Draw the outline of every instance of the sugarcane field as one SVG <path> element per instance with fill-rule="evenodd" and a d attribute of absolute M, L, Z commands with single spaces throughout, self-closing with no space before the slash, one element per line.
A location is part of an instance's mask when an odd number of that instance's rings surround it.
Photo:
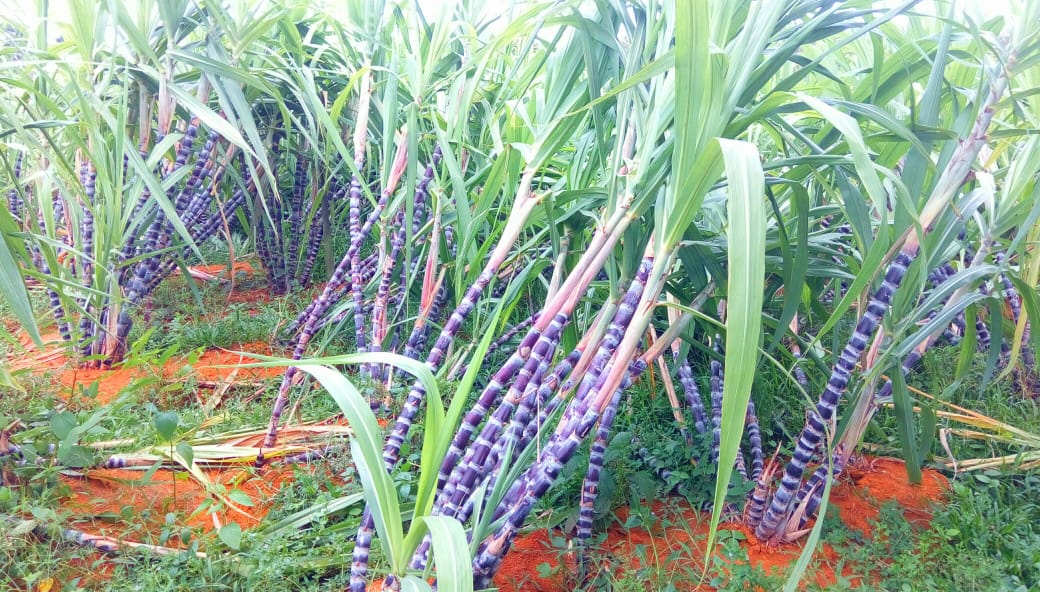
<path fill-rule="evenodd" d="M 1040 333 L 1030 330 L 1040 311 L 1040 0 L 919 0 L 0 0 L 0 591 L 296 591 L 1040 591 Z"/>

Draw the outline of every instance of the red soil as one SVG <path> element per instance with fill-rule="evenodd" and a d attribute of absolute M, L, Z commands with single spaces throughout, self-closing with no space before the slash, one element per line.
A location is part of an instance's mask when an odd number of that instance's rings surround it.
<path fill-rule="evenodd" d="M 189 272 L 224 278 L 228 277 L 228 266 L 225 264 L 213 264 L 215 265 L 193 266 L 189 268 Z M 231 268 L 231 275 L 235 276 L 240 275 L 244 275 L 248 276 L 253 274 L 255 270 L 248 262 L 242 261 L 236 261 Z"/>
<path fill-rule="evenodd" d="M 62 387 L 62 394 L 70 399 L 97 384 L 96 404 L 105 404 L 114 399 L 134 382 L 152 378 L 165 382 L 193 379 L 210 382 L 231 381 L 253 381 L 280 376 L 285 368 L 222 368 L 218 366 L 257 362 L 256 358 L 226 350 L 212 349 L 204 351 L 193 365 L 188 365 L 188 359 L 182 356 L 171 359 L 161 368 L 148 365 L 118 366 L 111 369 L 89 369 L 76 367 L 65 355 L 61 348 L 61 341 L 57 334 L 46 333 L 42 336 L 46 347 L 42 352 L 36 351 L 25 335 L 21 337 L 27 353 L 9 364 L 10 370 L 56 371 L 56 382 Z M 271 347 L 264 343 L 245 343 L 238 346 L 238 351 L 270 355 Z"/>
<path fill-rule="evenodd" d="M 261 304 L 265 304 L 272 301 L 272 293 L 267 287 L 260 287 L 246 290 L 242 290 L 237 288 L 231 291 L 228 295 L 227 302 L 232 303 Z"/>
<path fill-rule="evenodd" d="M 208 533 L 229 522 L 236 522 L 244 529 L 256 526 L 269 509 L 271 499 L 283 483 L 292 478 L 293 468 L 288 466 L 273 466 L 258 471 L 247 468 L 238 468 L 221 471 L 206 471 L 211 483 L 222 485 L 228 489 L 239 489 L 250 497 L 255 506 L 236 506 L 236 510 L 218 504 L 212 511 L 195 512 L 205 501 L 212 498 L 197 480 L 189 478 L 186 473 L 160 469 L 146 482 L 141 482 L 143 471 L 124 469 L 93 469 L 78 478 L 63 476 L 63 481 L 71 488 L 71 493 L 62 506 L 81 518 L 76 520 L 74 527 L 89 533 L 140 541 L 141 532 L 127 532 L 128 525 L 119 517 L 125 508 L 132 510 L 133 522 L 143 523 L 149 536 L 157 537 L 165 524 L 167 514 L 172 512 L 180 515 L 174 524 L 177 528 L 184 526 Z"/>
<path fill-rule="evenodd" d="M 625 528 L 617 524 L 608 528 L 607 539 L 591 556 L 613 559 L 618 569 L 639 567 L 643 556 L 663 581 L 647 583 L 652 588 L 675 577 L 675 583 L 681 590 L 680 580 L 686 578 L 687 589 L 712 590 L 710 586 L 687 580 L 699 575 L 702 569 L 703 545 L 711 517 L 675 503 L 654 502 L 651 510 L 661 521 L 651 528 Z M 847 479 L 833 487 L 830 504 L 839 508 L 841 517 L 849 527 L 869 535 L 869 523 L 876 518 L 883 503 L 892 500 L 901 506 L 907 519 L 916 523 L 928 523 L 932 505 L 940 501 L 948 488 L 947 480 L 939 472 L 926 470 L 921 485 L 908 484 L 904 462 L 894 459 L 878 458 L 849 469 Z M 574 588 L 567 582 L 565 572 L 574 572 L 574 555 L 553 547 L 547 531 L 539 530 L 518 538 L 494 580 L 502 592 L 560 592 Z M 746 527 L 734 524 L 722 524 L 721 529 L 741 531 L 746 537 L 742 543 L 751 563 L 768 573 L 781 572 L 794 564 L 802 550 L 801 543 L 771 547 L 758 542 Z M 836 582 L 834 571 L 828 571 L 838 560 L 834 551 L 825 545 L 816 554 L 822 554 L 824 566 L 815 571 L 817 583 L 825 587 Z M 538 566 L 546 563 L 551 569 L 550 578 L 539 577 Z M 626 519 L 628 512 L 623 508 L 616 512 L 621 523 Z M 567 570 L 559 569 L 561 556 L 565 562 Z"/>
<path fill-rule="evenodd" d="M 164 382 L 187 380 L 191 378 L 202 381 L 216 382 L 225 381 L 252 381 L 280 376 L 285 368 L 222 368 L 218 366 L 256 362 L 255 358 L 225 350 L 211 349 L 204 352 L 194 365 L 188 366 L 186 358 L 180 357 L 169 360 L 161 369 L 145 365 L 115 368 L 106 370 L 96 369 L 69 368 L 60 372 L 57 379 L 68 397 L 81 393 L 80 388 L 87 389 L 97 382 L 96 404 L 104 404 L 113 400 L 135 381 L 152 377 Z M 265 354 L 270 352 L 270 347 L 262 343 L 242 344 L 241 351 Z"/>
<path fill-rule="evenodd" d="M 256 505 L 233 511 L 221 506 L 211 511 L 195 512 L 210 496 L 197 481 L 164 469 L 155 473 L 148 484 L 140 483 L 142 471 L 97 469 L 80 478 L 62 477 L 72 491 L 62 506 L 83 518 L 73 526 L 89 533 L 153 543 L 165 526 L 167 513 L 176 512 L 175 532 L 186 526 L 197 536 L 213 533 L 216 527 L 232 521 L 247 529 L 256 526 L 270 508 L 270 501 L 281 484 L 292 477 L 292 468 L 273 466 L 258 470 L 243 468 L 207 472 L 212 482 L 246 492 Z M 652 567 L 655 580 L 646 582 L 651 590 L 669 581 L 683 589 L 714 590 L 706 584 L 697 585 L 709 517 L 675 500 L 653 502 L 651 509 L 659 521 L 649 528 L 621 526 L 630 513 L 623 507 L 616 512 L 619 521 L 608 528 L 606 541 L 591 555 L 605 562 L 600 568 L 618 570 Z M 849 477 L 833 489 L 831 501 L 849 526 L 867 533 L 867 522 L 877 516 L 881 504 L 890 500 L 900 504 L 911 521 L 928 521 L 932 504 L 941 500 L 947 486 L 945 478 L 933 471 L 926 471 L 921 486 L 907 484 L 903 462 L 882 457 L 849 471 Z M 566 575 L 575 571 L 575 555 L 555 549 L 546 530 L 538 530 L 517 539 L 494 581 L 502 592 L 560 592 L 574 588 Z M 759 543 L 745 526 L 724 523 L 721 529 L 743 532 L 743 545 L 751 564 L 769 573 L 784 571 L 796 561 L 802 549 L 800 543 L 773 547 Z M 828 586 L 836 581 L 832 566 L 839 564 L 837 554 L 825 545 L 816 553 L 825 560 L 814 572 L 817 585 Z M 551 569 L 550 577 L 539 577 L 538 567 L 546 563 Z M 134 517 L 130 526 L 118 517 L 128 511 Z M 180 546 L 176 536 L 166 542 L 167 546 Z M 561 557 L 567 569 L 559 569 Z"/>

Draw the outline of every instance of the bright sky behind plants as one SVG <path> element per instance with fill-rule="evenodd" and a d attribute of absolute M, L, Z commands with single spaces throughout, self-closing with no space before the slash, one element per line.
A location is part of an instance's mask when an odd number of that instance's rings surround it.
<path fill-rule="evenodd" d="M 1017 14 L 1011 7 L 1023 0 L 963 0 L 957 4 L 969 16 L 975 18 L 986 18 L 999 15 Z M 22 0 L 0 0 L 0 6 L 6 15 L 4 19 L 26 24 L 33 16 Z M 433 16 L 447 4 L 453 3 L 457 0 L 417 0 L 419 5 L 425 13 Z M 68 13 L 68 0 L 51 0 L 50 9 L 56 21 L 61 22 Z M 321 0 L 315 4 L 324 5 L 331 14 L 336 14 L 343 3 L 335 0 Z M 493 2 L 482 5 L 485 12 L 491 8 L 501 13 L 502 4 Z M 890 0 L 881 4 L 899 5 L 904 3 L 894 0 Z M 926 0 L 920 4 L 927 7 L 938 3 Z M 507 2 L 507 6 L 515 6 L 517 2 Z M 405 0 L 398 1 L 405 4 Z"/>

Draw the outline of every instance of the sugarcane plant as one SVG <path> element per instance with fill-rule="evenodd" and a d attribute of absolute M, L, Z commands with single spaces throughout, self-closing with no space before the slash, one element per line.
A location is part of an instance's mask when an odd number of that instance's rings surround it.
<path fill-rule="evenodd" d="M 875 236 L 871 251 L 881 258 L 886 251 L 892 254 L 878 287 L 868 298 L 849 341 L 840 354 L 774 491 L 768 496 L 769 482 L 760 480 L 746 515 L 758 538 L 774 542 L 801 536 L 806 523 L 818 510 L 825 480 L 841 472 L 880 402 L 893 397 L 911 479 L 920 479 L 920 451 L 915 442 L 903 374 L 913 368 L 928 346 L 944 336 L 958 342 L 967 329 L 962 312 L 984 298 L 977 288 L 983 280 L 1000 276 L 988 262 L 995 239 L 993 228 L 1006 223 L 980 224 L 980 233 L 968 233 L 980 242 L 967 246 L 959 241 L 969 220 L 999 219 L 999 212 L 979 213 L 992 208 L 994 185 L 984 182 L 973 188 L 973 179 L 990 175 L 974 171 L 979 153 L 986 144 L 991 126 L 1016 65 L 1015 47 L 1026 47 L 1036 32 L 1026 29 L 1013 42 L 1005 38 L 997 47 L 997 62 L 979 68 L 982 82 L 973 105 L 974 118 L 940 155 L 930 186 L 924 176 L 910 175 L 911 168 L 931 152 L 910 153 L 904 172 L 906 196 L 891 208 L 878 210 L 882 215 L 899 208 L 911 208 L 912 221 L 903 216 L 904 230 L 887 229 Z M 936 100 L 930 107 L 931 117 L 938 118 L 937 92 L 943 78 L 952 24 L 947 24 L 940 38 L 925 101 Z M 847 135 L 859 133 L 844 116 L 819 101 L 809 99 L 808 103 Z M 850 287 L 839 309 L 861 290 L 868 289 L 873 278 L 867 266 Z M 888 367 L 887 359 L 896 359 L 895 377 L 875 394 L 876 369 Z M 988 342 L 989 329 L 981 322 L 970 328 L 974 337 L 961 345 L 974 353 L 980 335 Z M 896 318 L 906 319 L 893 334 L 883 330 L 886 315 L 893 306 L 904 313 Z M 847 393 L 856 402 L 849 418 L 838 427 L 838 406 Z M 957 257 L 959 272 L 948 263 L 952 250 L 971 251 L 972 256 Z M 804 472 L 815 457 L 820 464 L 811 478 L 803 482 Z M 920 297 L 925 277 L 934 288 Z M 861 144 L 860 138 L 849 138 L 849 145 Z M 1004 324 L 1000 314 L 990 326 Z M 912 190 L 927 192 L 923 201 Z M 1022 181 L 1014 177 L 1008 180 L 1012 187 Z M 861 372 L 867 380 L 861 384 L 856 378 Z M 912 326 L 917 332 L 904 337 Z M 915 313 L 905 314 L 910 304 Z M 1022 198 L 1010 198 L 1008 205 Z"/>
<path fill-rule="evenodd" d="M 212 107 L 228 96 L 229 83 L 217 75 L 177 63 L 203 35 L 199 23 L 215 24 L 186 3 L 164 5 L 130 15 L 125 8 L 76 3 L 71 9 L 72 27 L 61 43 L 51 44 L 45 23 L 31 37 L 45 42 L 25 46 L 37 63 L 26 71 L 18 61 L 6 61 L 8 91 L 22 97 L 18 103 L 4 102 L 5 116 L 12 122 L 17 142 L 4 153 L 13 174 L 7 208 L 20 229 L 32 262 L 23 271 L 45 283 L 59 336 L 75 348 L 84 364 L 107 366 L 120 361 L 126 349 L 136 310 L 191 252 L 198 256 L 197 245 L 221 233 L 249 195 L 258 190 L 256 179 L 265 175 L 264 154 L 248 147 L 243 135 L 228 120 L 234 109 Z M 107 37 L 102 24 L 119 23 Z M 67 98 L 52 102 L 52 92 Z"/>
<path fill-rule="evenodd" d="M 248 223 L 248 214 L 235 221 L 236 210 L 267 201 L 267 191 L 280 200 L 276 159 L 270 159 L 262 138 L 262 131 L 289 123 L 299 126 L 274 76 L 265 79 L 246 68 L 264 64 L 267 48 L 283 36 L 272 33 L 300 15 L 284 7 L 235 3 L 201 8 L 185 1 L 132 11 L 122 6 L 74 5 L 72 29 L 57 46 L 44 42 L 30 48 L 40 56 L 42 66 L 29 69 L 20 84 L 27 100 L 10 114 L 19 125 L 21 151 L 39 167 L 28 179 L 34 186 L 15 185 L 32 200 L 22 225 L 30 240 L 34 274 L 51 278 L 52 305 L 61 337 L 74 342 L 86 363 L 108 365 L 121 360 L 139 305 L 190 257 L 201 257 L 198 245 Z M 300 277 L 318 260 L 316 252 L 304 248 L 321 241 L 314 236 L 298 241 Z M 69 102 L 45 101 L 46 92 L 68 87 Z M 299 225 L 320 213 L 320 208 L 289 223 Z M 306 144 L 321 140 L 310 133 L 300 140 Z M 40 25 L 37 37 L 46 40 L 46 25 Z M 66 58 L 76 49 L 81 55 L 70 63 Z M 10 206 L 25 207 L 23 199 L 10 201 Z M 310 183 L 312 196 L 319 187 L 317 178 Z"/>
<path fill-rule="evenodd" d="M 667 347 L 648 348 L 641 357 L 638 352 L 666 279 L 676 264 L 676 248 L 725 163 L 734 222 L 753 239 L 731 249 L 743 254 L 744 265 L 730 269 L 741 279 L 730 284 L 730 299 L 741 307 L 727 322 L 732 335 L 743 334 L 757 325 L 755 276 L 762 282 L 761 257 L 747 256 L 762 244 L 754 237 L 763 237 L 762 175 L 753 146 L 714 137 L 724 132 L 728 119 L 713 112 L 744 94 L 749 72 L 713 73 L 719 78 L 703 87 L 726 90 L 693 103 L 694 108 L 673 116 L 671 103 L 660 99 L 703 82 L 693 80 L 695 58 L 709 60 L 708 54 L 695 54 L 693 26 L 707 26 L 708 16 L 679 10 L 679 19 L 657 5 L 648 6 L 645 20 L 625 21 L 609 10 L 586 26 L 624 27 L 634 49 L 646 39 L 656 39 L 649 54 L 633 49 L 627 61 L 621 57 L 629 46 L 601 48 L 616 53 L 620 70 L 637 77 L 642 67 L 667 54 L 672 35 L 690 45 L 676 69 L 678 77 L 650 78 L 648 94 L 617 92 L 614 151 L 594 178 L 607 188 L 607 199 L 581 255 L 555 291 L 549 294 L 515 353 L 492 375 L 453 439 L 440 471 L 434 513 L 473 521 L 475 585 L 486 586 L 521 525 L 603 414 L 616 408 L 621 391 Z M 553 364 L 563 332 L 587 288 L 598 275 L 622 236 L 627 236 L 626 250 L 647 248 L 622 275 L 627 286 L 613 303 L 608 301 L 573 352 Z M 737 34 L 739 51 L 757 57 L 768 40 L 764 31 L 775 27 L 781 10 L 775 7 L 755 13 L 765 27 L 747 27 Z M 751 373 L 740 366 L 753 362 L 754 349 L 743 348 L 728 355 L 739 388 L 747 388 Z M 396 463 L 411 417 L 398 420 L 384 455 L 388 468 Z M 356 544 L 351 588 L 363 589 L 367 553 L 358 551 L 370 536 L 362 530 Z M 632 222 L 648 213 L 657 200 L 652 232 L 627 232 Z M 672 127 L 682 131 L 673 144 L 659 141 Z M 690 172 L 670 178 L 663 164 L 672 159 L 672 169 Z M 412 562 L 417 570 L 426 564 L 423 547 Z M 478 281 L 466 295 L 475 300 L 484 286 Z M 513 466 L 526 448 L 526 466 Z M 440 337 L 450 339 L 451 320 Z M 410 396 L 404 415 L 414 414 Z M 732 16 L 719 6 L 717 18 Z M 539 434 L 551 433 L 547 442 L 540 442 Z M 541 451 L 536 457 L 529 454 L 539 443 Z M 706 119 L 717 127 L 699 128 Z M 527 185 L 521 185 L 519 195 L 526 196 Z M 384 585 L 395 585 L 392 577 Z"/>
<path fill-rule="evenodd" d="M 476 21 L 477 7 L 462 1 L 431 20 L 414 6 L 359 0 L 347 3 L 344 23 L 300 8 L 166 5 L 138 13 L 77 5 L 74 15 L 88 25 L 112 10 L 141 58 L 132 64 L 76 28 L 67 45 L 30 47 L 49 65 L 12 87 L 30 98 L 0 114 L 19 126 L 0 154 L 11 177 L 0 225 L 13 260 L 44 283 L 61 332 L 93 363 L 115 363 L 129 338 L 135 309 L 203 241 L 238 223 L 249 231 L 273 292 L 289 292 L 327 276 L 318 294 L 279 334 L 293 348 L 255 458 L 261 464 L 283 456 L 276 443 L 291 401 L 316 382 L 337 401 L 356 435 L 352 448 L 368 503 L 352 549 L 351 590 L 365 590 L 373 548 L 387 558 L 384 589 L 421 589 L 430 575 L 443 587 L 489 587 L 512 542 L 572 461 L 587 452 L 574 535 L 586 565 L 607 447 L 630 388 L 654 365 L 661 369 L 679 439 L 709 443 L 690 460 L 718 471 L 710 508 L 713 529 L 724 516 L 742 514 L 761 539 L 774 544 L 802 535 L 878 409 L 891 400 L 912 479 L 930 442 L 926 416 L 918 433 L 905 379 L 932 344 L 944 341 L 969 353 L 988 348 L 987 374 L 1015 374 L 1028 386 L 1036 340 L 1037 282 L 1035 181 L 1040 141 L 1018 139 L 1018 112 L 1035 116 L 1035 81 L 1017 75 L 1036 62 L 1034 25 L 988 44 L 959 24 L 865 1 L 559 2 L 514 6 L 500 25 Z M 751 394 L 760 364 L 781 366 L 806 400 L 833 362 L 833 368 L 783 471 L 762 453 L 767 434 Z M 420 477 L 411 524 L 405 525 L 391 473 L 415 470 Z M 859 317 L 847 345 L 829 360 L 824 343 L 837 340 L 850 310 Z M 354 354 L 307 360 L 336 340 Z M 56 58 L 87 43 L 79 69 Z M 968 59 L 991 45 L 998 59 L 983 66 Z M 383 439 L 373 413 L 397 415 Z M 58 87 L 75 101 L 38 101 Z M 454 394 L 444 405 L 437 379 L 446 379 Z M 347 366 L 351 379 L 320 365 Z M 1006 141 L 986 148 L 998 127 Z M 743 510 L 732 500 L 748 490 Z"/>
<path fill-rule="evenodd" d="M 433 513 L 472 522 L 477 585 L 486 585 L 533 505 L 557 479 L 561 465 L 574 455 L 602 416 L 615 413 L 621 391 L 678 336 L 668 332 L 664 347 L 641 346 L 668 278 L 695 273 L 683 242 L 709 191 L 725 167 L 729 184 L 718 194 L 729 219 L 729 232 L 752 240 L 728 241 L 729 270 L 711 275 L 714 282 L 729 274 L 724 288 L 732 311 L 726 320 L 727 343 L 757 343 L 765 234 L 762 175 L 757 152 L 750 144 L 714 138 L 744 134 L 755 121 L 735 116 L 770 79 L 776 66 L 795 53 L 805 37 L 782 43 L 762 57 L 774 33 L 798 26 L 806 15 L 820 16 L 818 28 L 799 29 L 806 38 L 836 33 L 823 25 L 858 16 L 824 4 L 808 6 L 753 5 L 749 24 L 729 30 L 736 9 L 719 5 L 694 15 L 683 6 L 677 15 L 653 2 L 631 19 L 611 6 L 581 22 L 615 38 L 619 29 L 632 44 L 595 45 L 601 72 L 586 74 L 566 50 L 550 54 L 544 91 L 529 103 L 539 108 L 523 117 L 531 132 L 519 167 L 513 154 L 499 151 L 489 168 L 515 171 L 509 178 L 516 192 L 495 236 L 486 238 L 485 265 L 454 266 L 456 279 L 470 278 L 470 285 L 455 281 L 459 300 L 424 362 L 432 372 L 444 366 L 453 339 L 469 320 L 489 286 L 504 268 L 513 246 L 532 222 L 537 207 L 567 187 L 604 196 L 556 217 L 562 219 L 595 204 L 594 231 L 569 239 L 576 257 L 567 272 L 555 274 L 515 353 L 493 372 L 442 459 Z M 350 244 L 329 285 L 301 317 L 294 358 L 300 360 L 332 302 L 351 294 L 342 311 L 353 315 L 356 347 L 362 351 L 385 339 L 385 279 L 376 287 L 371 342 L 364 326 L 366 290 L 359 267 L 363 242 L 385 206 L 381 193 L 362 225 L 364 201 L 352 197 L 348 214 Z M 453 248 L 444 213 L 460 222 L 474 213 L 458 202 L 465 196 L 465 156 L 478 152 L 471 148 L 462 153 L 441 121 L 435 121 L 438 153 L 447 165 L 455 200 L 454 211 L 441 202 L 432 214 L 429 239 L 418 326 L 442 297 L 443 281 L 434 247 L 444 237 L 445 251 Z M 756 349 L 727 346 L 725 386 L 716 367 L 718 458 L 725 485 L 736 454 L 735 444 L 720 433 L 742 433 Z M 396 467 L 427 390 L 418 382 L 407 393 L 383 454 L 387 471 Z M 354 548 L 352 588 L 364 589 L 375 515 L 366 512 Z M 576 317 L 583 296 L 606 265 L 613 295 L 592 315 Z M 581 173 L 559 176 L 554 158 L 571 137 L 580 137 Z M 729 70 L 709 66 L 717 56 L 692 41 L 710 34 L 719 36 L 715 44 L 743 57 Z M 290 368 L 278 393 L 266 445 L 272 445 L 297 372 Z M 376 52 L 362 52 L 357 102 L 362 122 L 369 111 L 369 61 Z M 368 132 L 361 125 L 355 130 L 352 160 L 358 172 L 364 167 Z M 585 87 L 608 74 L 630 82 L 594 101 L 601 89 Z M 667 69 L 671 37 L 681 40 L 675 76 L 654 75 Z M 668 100 L 678 89 L 698 99 L 676 113 Z M 477 232 L 457 240 L 457 253 L 476 254 Z M 577 328 L 569 356 L 557 356 L 569 325 Z M 425 546 L 420 546 L 411 566 L 418 570 L 426 566 Z M 607 266 L 623 236 L 626 254 Z M 426 191 L 436 171 L 429 167 L 419 186 Z M 615 146 L 610 154 L 596 148 L 605 139 Z M 381 186 L 393 193 L 393 176 L 386 175 Z M 414 356 L 420 352 L 410 338 L 404 350 Z M 399 572 L 384 583 L 392 589 L 400 584 Z M 536 458 L 522 453 L 538 444 L 542 452 Z M 609 434 L 609 422 L 600 425 L 600 440 Z M 378 381 L 387 375 L 369 368 L 370 375 Z M 589 476 L 589 492 L 595 490 L 595 470 Z M 355 172 L 351 191 L 361 193 Z M 795 82 L 812 68 L 790 75 Z M 465 86 L 455 96 L 468 96 Z M 646 228 L 631 223 L 644 219 Z"/>

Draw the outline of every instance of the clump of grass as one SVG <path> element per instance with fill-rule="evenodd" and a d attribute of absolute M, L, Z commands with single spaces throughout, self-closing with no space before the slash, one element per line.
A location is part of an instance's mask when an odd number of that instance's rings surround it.
<path fill-rule="evenodd" d="M 955 497 L 951 504 L 936 514 L 930 528 L 922 530 L 916 528 L 905 519 L 901 508 L 894 503 L 885 504 L 872 526 L 870 538 L 844 529 L 831 529 L 826 539 L 841 559 L 834 571 L 844 574 L 830 590 L 874 589 L 879 590 L 1031 590 L 1038 584 L 1035 563 L 1031 569 L 1022 570 L 1021 560 L 1036 561 L 1040 552 L 1040 540 L 1034 532 L 1026 539 L 1007 539 L 993 531 L 1003 530 L 1008 523 L 986 523 L 979 532 L 970 532 L 967 526 L 980 518 L 1004 518 L 996 508 L 976 498 L 977 492 L 955 483 Z M 1009 531 L 1024 530 L 1021 522 Z M 813 583 L 807 590 L 824 590 Z M 976 534 L 983 535 L 969 541 Z"/>

